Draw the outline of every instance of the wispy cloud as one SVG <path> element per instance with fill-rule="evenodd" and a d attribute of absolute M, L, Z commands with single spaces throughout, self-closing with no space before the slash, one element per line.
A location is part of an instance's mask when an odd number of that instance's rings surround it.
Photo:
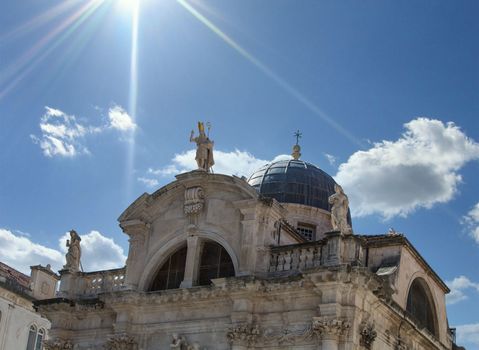
<path fill-rule="evenodd" d="M 148 187 L 155 187 L 159 185 L 159 181 L 158 180 L 154 178 L 138 177 L 137 180 L 142 183 L 146 185 Z"/>
<path fill-rule="evenodd" d="M 337 158 L 334 156 L 330 154 L 326 153 L 324 153 L 324 155 L 329 163 L 330 165 L 334 166 L 336 163 Z"/>
<path fill-rule="evenodd" d="M 131 116 L 120 106 L 115 105 L 109 109 L 108 114 L 110 126 L 111 128 L 116 129 L 120 131 L 130 131 L 135 130 L 137 126 L 134 122 Z"/>
<path fill-rule="evenodd" d="M 40 264 L 44 265 L 49 264 L 56 270 L 61 269 L 65 262 L 65 254 L 67 250 L 65 243 L 70 234 L 66 233 L 59 238 L 59 249 L 50 248 L 38 243 L 34 242 L 29 238 L 15 234 L 11 230 L 0 228 L 0 255 L 3 262 L 28 275 L 30 266 Z M 126 258 L 122 248 L 110 238 L 103 235 L 97 231 L 92 231 L 89 233 L 81 236 L 81 241 L 82 255 L 81 259 L 84 270 L 89 271 L 114 268 L 123 266 L 125 262 Z"/>
<path fill-rule="evenodd" d="M 451 281 L 447 281 L 446 283 L 449 287 L 451 291 L 446 297 L 447 304 L 452 305 L 464 300 L 468 299 L 467 291 L 474 290 L 479 293 L 479 283 L 472 282 L 470 279 L 465 276 L 461 275 L 461 276 L 455 278 Z"/>
<path fill-rule="evenodd" d="M 462 222 L 466 227 L 470 236 L 475 240 L 475 242 L 479 244 L 479 203 L 478 203 L 462 218 Z"/>
<path fill-rule="evenodd" d="M 85 153 L 89 153 L 87 147 L 83 145 L 82 140 L 84 136 L 90 133 L 99 132 L 94 128 L 80 124 L 73 115 L 69 115 L 60 110 L 46 106 L 44 115 L 41 118 L 39 126 L 42 133 L 40 137 L 31 134 L 32 140 L 40 146 L 45 156 L 50 157 L 58 156 L 69 157 L 73 157 L 79 154 Z"/>
<path fill-rule="evenodd" d="M 359 151 L 350 156 L 347 162 L 340 165 L 339 170 L 335 177 L 336 181 L 344 187 L 350 198 L 352 213 L 356 216 L 364 216 L 372 214 L 380 214 L 386 218 L 390 218 L 394 216 L 405 216 L 419 208 L 429 208 L 438 203 L 443 203 L 452 199 L 461 180 L 460 169 L 469 161 L 479 159 L 479 144 L 469 138 L 453 123 L 444 124 L 442 121 L 425 118 L 417 118 L 404 125 L 406 130 L 398 140 L 375 143 L 373 147 L 366 151 Z"/>
<path fill-rule="evenodd" d="M 115 105 L 108 110 L 108 124 L 96 126 L 79 122 L 74 115 L 70 115 L 61 110 L 45 106 L 45 112 L 41 118 L 39 124 L 41 135 L 30 135 L 33 142 L 39 145 L 44 155 L 48 157 L 67 157 L 71 158 L 81 154 L 89 154 L 90 152 L 85 143 L 86 136 L 93 134 L 99 134 L 109 129 L 117 130 L 121 132 L 135 130 L 137 126 L 125 110 L 121 106 Z"/>
<path fill-rule="evenodd" d="M 456 326 L 457 338 L 457 344 L 462 345 L 466 345 L 467 348 L 470 349 L 479 347 L 479 322 L 474 324 L 467 324 Z"/>
<path fill-rule="evenodd" d="M 223 174 L 249 177 L 252 173 L 263 165 L 273 161 L 284 159 L 291 159 L 290 155 L 280 155 L 271 160 L 265 160 L 257 158 L 249 152 L 236 150 L 229 152 L 219 150 L 215 150 L 214 153 L 215 164 L 213 168 L 214 172 Z M 192 149 L 175 155 L 169 164 L 163 167 L 155 169 L 151 167 L 144 176 L 138 178 L 139 181 L 150 187 L 157 186 L 160 178 L 170 178 L 177 174 L 197 169 L 197 164 L 195 160 L 196 150 Z"/>

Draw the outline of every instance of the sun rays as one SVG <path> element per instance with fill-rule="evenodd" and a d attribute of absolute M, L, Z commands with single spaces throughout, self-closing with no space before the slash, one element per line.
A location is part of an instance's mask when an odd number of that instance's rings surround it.
<path fill-rule="evenodd" d="M 0 71 L 0 100 L 13 89 L 41 62 L 48 56 L 61 44 L 80 28 L 83 23 L 106 1 L 103 0 L 89 0 L 64 19 L 45 35 L 34 43 L 28 50 L 23 53 L 15 60 Z M 71 10 L 73 1 L 68 1 L 65 3 L 57 6 L 49 10 L 20 26 L 12 30 L 5 35 L 1 37 L 2 44 L 6 41 L 14 39 L 19 35 L 25 35 L 32 32 L 63 14 Z M 65 56 L 65 60 L 71 59 Z"/>
<path fill-rule="evenodd" d="M 139 19 L 140 5 L 138 0 L 128 0 L 128 5 L 131 6 L 132 15 L 131 20 L 132 21 L 131 25 L 132 29 L 131 32 L 131 46 L 130 69 L 130 78 L 128 110 L 133 122 L 136 123 L 138 89 L 138 33 Z M 126 195 L 130 198 L 132 188 L 134 168 L 135 148 L 135 130 L 132 130 L 131 133 L 128 146 L 127 163 L 126 175 L 127 187 Z"/>
<path fill-rule="evenodd" d="M 306 97 L 298 90 L 279 75 L 272 70 L 265 64 L 241 46 L 218 27 L 203 15 L 186 0 L 176 0 L 179 4 L 198 20 L 214 33 L 244 58 L 254 65 L 269 78 L 271 79 L 298 101 L 320 118 L 335 130 L 354 144 L 363 148 L 364 144 L 349 131 L 322 110 L 314 103 Z"/>

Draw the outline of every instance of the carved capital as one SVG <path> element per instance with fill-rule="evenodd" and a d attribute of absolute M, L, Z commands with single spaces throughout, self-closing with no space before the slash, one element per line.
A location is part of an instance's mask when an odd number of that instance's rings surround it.
<path fill-rule="evenodd" d="M 58 338 L 55 339 L 47 340 L 43 342 L 43 348 L 46 350 L 71 350 L 73 349 L 73 345 L 71 341 L 69 340 L 62 339 Z"/>
<path fill-rule="evenodd" d="M 327 319 L 320 317 L 313 317 L 313 331 L 320 337 L 331 336 L 335 337 L 339 337 L 345 335 L 349 329 L 350 325 L 347 321 L 336 319 Z"/>
<path fill-rule="evenodd" d="M 360 344 L 367 349 L 371 349 L 372 345 L 372 344 L 375 340 L 377 336 L 377 331 L 376 333 L 374 325 L 373 323 L 369 323 L 363 322 L 360 326 Z"/>
<path fill-rule="evenodd" d="M 253 323 L 246 323 L 244 324 L 237 325 L 230 328 L 227 333 L 227 339 L 230 344 L 250 346 L 255 343 L 261 332 L 258 325 Z"/>
<path fill-rule="evenodd" d="M 192 215 L 200 213 L 203 209 L 204 205 L 204 193 L 202 187 L 198 186 L 196 187 L 187 188 L 185 191 L 184 214 L 188 215 Z"/>
<path fill-rule="evenodd" d="M 131 336 L 127 334 L 119 334 L 109 338 L 104 346 L 105 350 L 136 350 L 137 348 L 137 343 L 134 337 Z"/>

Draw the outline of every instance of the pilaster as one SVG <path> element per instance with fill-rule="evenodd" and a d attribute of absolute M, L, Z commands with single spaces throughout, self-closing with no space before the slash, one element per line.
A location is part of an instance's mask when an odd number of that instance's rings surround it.
<path fill-rule="evenodd" d="M 136 290 L 138 285 L 141 274 L 144 267 L 146 252 L 147 241 L 148 241 L 151 225 L 141 220 L 131 220 L 120 223 L 120 226 L 125 233 L 129 236 L 129 243 L 130 243 L 128 256 L 126 264 L 126 272 L 125 283 L 128 289 Z"/>
<path fill-rule="evenodd" d="M 180 285 L 180 288 L 187 288 L 191 287 L 196 284 L 197 280 L 201 250 L 201 242 L 200 238 L 190 231 L 190 233 L 187 239 L 187 253 L 185 271 L 184 278 Z"/>

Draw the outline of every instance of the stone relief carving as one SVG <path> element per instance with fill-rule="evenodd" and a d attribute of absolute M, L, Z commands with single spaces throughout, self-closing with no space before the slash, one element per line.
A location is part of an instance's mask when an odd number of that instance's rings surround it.
<path fill-rule="evenodd" d="M 369 323 L 363 322 L 360 326 L 360 344 L 367 349 L 371 349 L 371 347 L 377 336 L 377 331 L 376 333 L 374 325 L 373 323 Z"/>
<path fill-rule="evenodd" d="M 72 341 L 58 338 L 57 339 L 45 340 L 43 343 L 43 348 L 46 350 L 73 350 L 73 346 Z"/>
<path fill-rule="evenodd" d="M 342 336 L 346 334 L 350 327 L 350 325 L 347 321 L 336 319 L 327 319 L 320 317 L 313 317 L 313 329 L 317 335 L 321 337 L 325 335 Z"/>
<path fill-rule="evenodd" d="M 104 347 L 107 350 L 137 350 L 137 343 L 135 339 L 131 336 L 126 334 L 120 334 L 112 337 L 108 339 Z"/>
<path fill-rule="evenodd" d="M 72 272 L 76 272 L 79 271 L 80 264 L 81 250 L 80 243 L 81 239 L 79 235 L 74 230 L 70 230 L 70 239 L 66 241 L 66 247 L 68 248 L 68 252 L 66 254 L 66 263 L 63 268 Z"/>
<path fill-rule="evenodd" d="M 244 324 L 236 325 L 228 330 L 227 335 L 228 342 L 231 344 L 240 344 L 250 346 L 257 341 L 256 340 L 260 334 L 260 330 L 258 325 L 253 323 L 246 323 Z"/>
<path fill-rule="evenodd" d="M 206 348 L 201 348 L 199 344 L 200 343 L 194 342 L 191 344 L 189 344 L 185 337 L 180 335 L 176 333 L 172 333 L 172 341 L 170 345 L 170 349 L 187 350 L 206 350 Z"/>
<path fill-rule="evenodd" d="M 203 210 L 204 204 L 204 193 L 202 188 L 198 186 L 199 187 L 195 187 L 187 188 L 185 191 L 184 214 L 188 215 L 192 215 L 197 214 Z"/>
<path fill-rule="evenodd" d="M 264 330 L 255 323 L 246 323 L 234 326 L 227 332 L 227 337 L 230 344 L 248 346 L 258 345 L 265 346 L 271 346 L 283 344 L 289 344 L 316 343 L 327 334 L 331 335 L 340 336 L 345 335 L 350 326 L 348 322 L 336 319 L 326 320 L 318 317 L 314 317 L 311 323 L 299 328 L 271 329 Z"/>
<path fill-rule="evenodd" d="M 347 235 L 352 234 L 352 229 L 348 223 L 347 218 L 349 205 L 349 201 L 341 186 L 335 183 L 335 193 L 328 198 L 328 200 L 331 205 L 331 222 L 333 230 L 339 231 L 343 234 Z"/>

